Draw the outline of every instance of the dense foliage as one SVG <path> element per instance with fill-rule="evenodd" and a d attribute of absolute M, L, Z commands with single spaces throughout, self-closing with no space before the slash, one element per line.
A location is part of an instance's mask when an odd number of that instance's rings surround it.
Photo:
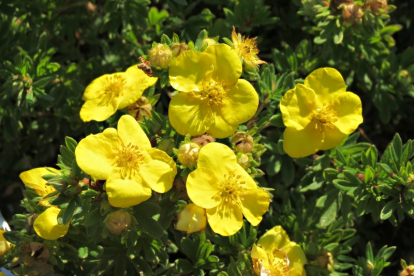
<path fill-rule="evenodd" d="M 19 275 L 256 275 L 264 258 L 271 260 L 279 258 L 276 253 L 262 253 L 261 248 L 266 249 L 265 237 L 277 230 L 284 237 L 278 245 L 294 265 L 304 265 L 307 275 L 400 275 L 409 275 L 414 259 L 414 170 L 411 163 L 414 156 L 411 127 L 414 123 L 414 40 L 411 19 L 414 7 L 409 1 L 391 0 L 298 0 L 266 1 L 176 0 L 46 1 L 0 0 L 0 84 L 0 208 L 15 230 L 2 235 L 15 246 L 0 261 L 0 267 L 9 263 Z M 310 87 L 305 79 L 319 68 L 328 68 L 329 76 L 341 74 L 349 91 L 358 95 L 362 104 L 362 124 L 355 119 L 352 128 L 340 144 L 302 155 L 293 153 L 285 141 L 289 127 L 284 112 L 290 108 L 284 101 L 288 95 Z M 242 82 L 245 94 L 258 95 L 258 101 L 252 96 L 242 106 L 249 119 L 240 119 L 240 112 L 228 113 L 230 134 L 203 121 L 201 134 L 191 130 L 185 113 L 175 106 L 186 84 L 179 81 L 187 67 L 186 60 L 210 60 L 196 64 L 197 70 L 207 63 L 219 63 L 210 56 L 223 56 L 230 47 L 214 45 L 217 41 L 237 49 L 237 40 L 256 37 L 259 54 L 241 58 L 243 70 L 232 82 Z M 101 139 L 105 129 L 116 128 L 122 140 L 121 123 L 140 133 L 146 151 L 173 183 L 146 187 L 145 196 L 130 203 L 125 201 L 125 194 L 133 191 L 117 189 L 115 173 L 100 178 L 90 166 L 99 167 L 99 158 L 91 158 L 90 136 Z M 201 220 L 211 204 L 197 195 L 202 170 L 215 170 L 194 160 L 192 153 L 202 147 L 199 158 L 207 160 L 214 151 L 236 171 L 239 167 L 258 183 L 255 201 L 268 212 L 254 215 L 243 209 L 244 223 L 222 229 L 208 217 L 208 225 L 192 225 L 184 218 L 190 214 Z M 100 112 L 81 113 L 82 105 L 94 99 L 84 96 L 86 87 L 99 77 L 116 72 L 127 80 L 140 78 L 139 90 L 146 98 L 134 106 L 121 104 L 100 119 L 93 116 Z M 53 167 L 60 170 L 59 175 L 49 168 L 41 175 L 53 190 L 41 194 L 22 172 L 38 167 Z M 46 212 L 56 213 L 59 222 L 52 238 L 43 232 L 48 220 Z M 289 254 L 291 248 L 302 248 L 306 257 Z M 139 173 L 140 182 L 155 177 L 150 173 Z M 231 71 L 222 69 L 214 73 L 220 77 Z M 238 58 L 227 65 L 233 69 L 240 62 Z M 141 122 L 131 124 L 128 113 Z M 223 85 L 230 85 L 232 79 L 223 77 Z M 304 275 L 301 267 L 290 275 Z M 148 160 L 148 172 L 154 171 Z M 228 149 L 234 156 L 225 155 Z"/>

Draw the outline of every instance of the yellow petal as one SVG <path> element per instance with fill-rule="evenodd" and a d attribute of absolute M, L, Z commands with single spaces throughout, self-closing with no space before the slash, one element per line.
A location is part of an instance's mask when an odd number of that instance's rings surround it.
<path fill-rule="evenodd" d="M 229 236 L 233 235 L 239 231 L 243 224 L 243 217 L 241 208 L 236 204 L 231 201 L 226 201 L 228 202 L 223 202 L 216 207 L 206 210 L 208 222 L 211 227 L 213 231 L 223 236 Z"/>
<path fill-rule="evenodd" d="M 242 65 L 238 56 L 236 52 L 229 46 L 225 44 L 210 45 L 205 52 L 209 55 L 213 65 L 214 69 L 211 76 L 214 80 L 218 80 L 220 82 L 224 82 L 225 85 L 228 86 L 236 83 L 240 77 L 242 73 Z"/>
<path fill-rule="evenodd" d="M 86 88 L 82 98 L 85 101 L 96 99 L 101 97 L 104 91 L 103 89 L 107 78 L 112 76 L 118 74 L 123 77 L 124 73 L 115 73 L 113 74 L 106 74 L 99 77 L 93 80 Z"/>
<path fill-rule="evenodd" d="M 314 71 L 307 76 L 304 82 L 304 85 L 309 87 L 309 88 L 313 89 L 316 94 L 318 106 L 323 104 L 324 102 L 328 102 L 330 98 L 334 97 L 334 95 L 329 95 L 336 92 L 345 92 L 347 87 L 344 81 L 342 76 L 335 68 L 326 68 L 320 68 Z"/>
<path fill-rule="evenodd" d="M 345 92 L 340 94 L 333 99 L 333 108 L 337 113 L 338 120 L 334 124 L 342 133 L 346 134 L 350 134 L 355 131 L 358 127 L 363 121 L 362 112 L 362 106 L 360 98 L 355 94 L 351 92 Z"/>
<path fill-rule="evenodd" d="M 139 124 L 132 116 L 128 115 L 123 115 L 118 122 L 118 135 L 121 140 L 126 147 L 129 144 L 138 146 L 143 149 L 151 148 L 151 144 L 147 136 Z"/>
<path fill-rule="evenodd" d="M 63 225 L 59 225 L 57 219 L 60 209 L 54 206 L 50 206 L 52 207 L 47 208 L 44 212 L 37 217 L 34 223 L 34 229 L 38 235 L 42 238 L 46 240 L 55 240 L 66 235 L 67 232 L 70 225 L 70 223 Z"/>
<path fill-rule="evenodd" d="M 108 128 L 102 133 L 88 136 L 80 141 L 75 151 L 76 160 L 79 167 L 86 173 L 92 176 L 97 180 L 103 180 L 107 179 L 116 161 L 117 145 L 119 142 L 117 139 L 117 131 L 113 128 Z"/>
<path fill-rule="evenodd" d="M 198 206 L 192 203 L 190 203 L 180 212 L 178 217 L 178 221 L 176 225 L 176 229 L 182 231 L 186 231 L 188 235 L 189 234 L 195 232 L 197 232 L 203 230 L 206 226 L 207 220 L 206 216 L 205 209 Z"/>
<path fill-rule="evenodd" d="M 252 85 L 247 80 L 239 79 L 235 86 L 234 84 L 227 93 L 227 98 L 225 98 L 223 105 L 221 108 L 221 113 L 227 122 L 232 125 L 237 125 L 243 123 L 247 121 L 253 117 L 258 107 L 259 101 L 258 95 L 256 91 Z"/>
<path fill-rule="evenodd" d="M 262 246 L 262 247 L 267 253 L 272 252 L 274 248 L 280 249 L 290 244 L 290 240 L 289 237 L 284 229 L 280 226 L 276 226 L 266 232 L 259 240 L 257 244 Z"/>
<path fill-rule="evenodd" d="M 262 219 L 262 215 L 267 212 L 269 207 L 270 201 L 269 194 L 265 191 L 259 188 L 255 188 L 257 189 L 246 190 L 241 197 L 242 209 L 243 214 L 248 221 L 254 226 L 256 226 L 260 223 Z"/>
<path fill-rule="evenodd" d="M 106 190 L 108 197 L 109 202 L 112 206 L 121 208 L 125 208 L 136 205 L 150 198 L 152 193 L 150 187 L 145 183 L 142 180 L 138 173 L 132 174 L 128 177 L 122 177 L 118 170 L 113 170 L 110 175 L 106 183 Z"/>
<path fill-rule="evenodd" d="M 233 151 L 227 146 L 223 144 L 214 142 L 206 145 L 201 148 L 198 159 L 197 164 L 198 168 L 205 168 L 213 172 L 217 176 L 221 177 L 236 169 L 239 168 L 238 166 L 236 157 Z M 197 205 L 201 206 L 200 204 Z"/>
<path fill-rule="evenodd" d="M 284 132 L 284 137 L 283 148 L 286 153 L 293 158 L 297 158 L 304 157 L 317 152 L 321 148 L 324 138 L 324 133 L 316 129 L 314 123 L 310 123 L 305 129 L 301 130 L 297 130 L 293 128 L 286 128 Z"/>
<path fill-rule="evenodd" d="M 147 150 L 152 159 L 148 162 L 141 165 L 139 169 L 140 175 L 145 183 L 150 186 L 153 191 L 160 193 L 164 193 L 170 190 L 172 186 L 175 176 L 177 173 L 176 165 L 173 159 L 166 153 L 160 150 L 151 148 Z"/>
<path fill-rule="evenodd" d="M 255 245 L 254 243 L 251 253 L 251 258 L 254 260 L 260 260 L 262 261 L 262 265 L 266 268 L 269 268 L 269 261 L 267 253 L 260 247 Z"/>
<path fill-rule="evenodd" d="M 210 74 L 213 69 L 211 59 L 208 54 L 196 52 L 191 50 L 188 50 L 183 52 L 177 57 L 173 59 L 170 65 L 169 72 L 170 83 L 173 88 L 179 91 L 188 92 L 195 91 L 199 91 L 202 87 L 202 82 L 206 76 Z"/>
<path fill-rule="evenodd" d="M 315 92 L 311 89 L 303 85 L 298 84 L 295 88 L 288 91 L 283 97 L 280 103 L 280 108 L 282 115 L 283 121 L 286 127 L 291 128 L 298 130 L 302 130 L 308 125 L 311 120 L 312 114 L 315 108 Z"/>
<path fill-rule="evenodd" d="M 91 100 L 87 100 L 83 105 L 80 111 L 80 115 L 81 119 L 85 122 L 88 122 L 92 120 L 99 121 L 97 122 L 103 121 L 107 119 L 111 116 L 117 111 L 119 103 L 119 99 L 115 98 L 111 101 L 107 103 L 102 103 L 102 99 L 100 98 L 99 98 Z"/>
<path fill-rule="evenodd" d="M 215 207 L 220 204 L 221 198 L 218 196 L 219 190 L 217 186 L 221 180 L 216 177 L 216 172 L 207 168 L 203 167 L 199 167 L 189 174 L 186 182 L 187 192 L 190 199 L 197 205 L 203 208 L 211 208 Z"/>
<path fill-rule="evenodd" d="M 228 123 L 223 117 L 222 110 L 216 107 L 213 109 L 213 113 L 212 117 L 213 121 L 212 123 L 206 132 L 212 136 L 216 138 L 225 138 L 230 136 L 237 130 L 238 126 L 238 124 L 233 125 L 233 124 Z"/>
<path fill-rule="evenodd" d="M 326 150 L 334 148 L 340 145 L 343 140 L 346 136 L 346 135 L 336 128 L 334 129 L 329 129 L 324 132 L 325 133 L 325 137 L 324 140 L 319 149 L 322 150 Z"/>
<path fill-rule="evenodd" d="M 4 230 L 0 230 L 0 258 L 1 258 L 11 250 L 12 246 L 12 244 L 10 243 L 4 238 L 3 233 L 5 233 L 5 231 Z"/>
<path fill-rule="evenodd" d="M 46 196 L 47 194 L 42 193 L 46 190 L 56 190 L 51 186 L 47 186 L 52 188 L 53 189 L 49 189 L 46 187 L 47 181 L 42 178 L 42 176 L 55 173 L 59 173 L 59 171 L 53 168 L 49 167 L 45 167 L 43 168 L 37 168 L 22 172 L 19 176 L 20 178 L 26 186 L 34 190 L 41 196 Z"/>
<path fill-rule="evenodd" d="M 138 100 L 146 89 L 152 86 L 157 82 L 157 78 L 153 77 L 150 77 L 144 73 L 141 69 L 139 69 L 137 65 L 133 65 L 126 70 L 126 78 L 125 78 L 127 82 L 126 87 L 122 96 L 121 97 L 118 109 L 124 108 L 132 104 Z"/>
<path fill-rule="evenodd" d="M 189 134 L 193 136 L 200 135 L 204 134 L 213 122 L 212 110 L 208 105 L 206 100 L 200 100 L 194 97 L 189 93 L 179 93 L 173 97 L 170 103 L 168 112 L 171 124 L 178 133 L 182 135 L 186 135 Z"/>
<path fill-rule="evenodd" d="M 286 253 L 290 263 L 289 265 L 291 269 L 290 270 L 290 275 L 295 276 L 306 276 L 306 272 L 303 266 L 307 263 L 306 255 L 305 254 L 303 250 L 299 245 L 294 242 L 290 242 L 290 243 L 282 248 L 283 249 L 284 249 Z"/>

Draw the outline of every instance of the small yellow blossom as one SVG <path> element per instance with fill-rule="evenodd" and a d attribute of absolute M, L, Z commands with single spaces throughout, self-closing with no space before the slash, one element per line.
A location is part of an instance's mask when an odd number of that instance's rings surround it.
<path fill-rule="evenodd" d="M 206 132 L 216 138 L 224 138 L 229 136 L 237 129 L 238 125 L 252 118 L 257 109 L 259 100 L 257 93 L 251 84 L 247 81 L 239 78 L 242 72 L 242 65 L 237 55 L 229 46 L 222 44 L 208 46 L 205 52 L 197 52 L 190 50 L 183 52 L 171 62 L 169 74 L 171 86 L 181 92 L 172 98 L 169 108 L 169 118 L 172 125 L 178 133 L 185 135 L 189 134 L 193 136 L 201 135 Z"/>
<path fill-rule="evenodd" d="M 112 206 L 125 208 L 131 206 L 136 205 L 150 198 L 151 194 L 151 189 L 159 193 L 164 193 L 171 189 L 174 178 L 177 172 L 176 166 L 172 158 L 162 151 L 151 147 L 151 143 L 137 121 L 131 115 L 123 115 L 118 122 L 118 129 L 112 128 L 107 128 L 101 133 L 94 135 L 90 135 L 80 141 L 75 151 L 76 160 L 80 168 L 86 173 L 92 176 L 97 180 L 106 180 L 106 191 L 108 195 L 109 202 Z"/>
<path fill-rule="evenodd" d="M 259 246 L 254 245 L 251 254 L 254 272 L 259 276 L 306 276 L 306 272 L 303 266 L 307 263 L 306 257 L 301 247 L 296 243 L 291 241 L 285 231 L 281 226 L 276 226 L 265 233 L 259 240 L 257 244 Z"/>
<path fill-rule="evenodd" d="M 52 185 L 47 185 L 47 181 L 42 178 L 42 176 L 55 173 L 60 173 L 59 171 L 53 168 L 49 167 L 37 168 L 22 172 L 19 176 L 23 183 L 29 188 L 33 189 L 37 194 L 43 198 L 52 193 L 57 191 Z M 44 199 L 39 202 L 39 205 L 46 206 L 50 206 L 48 199 Z"/>
<path fill-rule="evenodd" d="M 359 125 L 363 122 L 361 100 L 357 95 L 351 92 L 346 92 L 346 85 L 341 75 L 336 69 L 330 68 L 322 68 L 314 71 L 305 79 L 304 85 L 298 83 L 295 88 L 288 91 L 283 97 L 280 104 L 280 108 L 286 129 L 284 133 L 284 140 L 283 147 L 285 152 L 293 158 L 305 157 L 320 150 L 327 150 L 338 146 L 345 137 L 355 131 Z"/>
<path fill-rule="evenodd" d="M 236 156 L 230 148 L 223 144 L 213 142 L 208 144 L 201 148 L 197 163 L 197 169 L 190 173 L 187 180 L 187 190 L 189 198 L 197 205 L 206 209 L 208 222 L 214 232 L 224 236 L 229 236 L 235 234 L 243 226 L 243 215 L 254 226 L 258 225 L 262 219 L 262 215 L 268 210 L 270 200 L 267 192 L 259 188 L 255 182 L 245 170 L 237 163 Z"/>
<path fill-rule="evenodd" d="M 52 206 L 47 209 L 35 219 L 33 227 L 36 233 L 42 238 L 48 240 L 55 240 L 66 235 L 67 232 L 70 225 L 70 223 L 63 225 L 59 225 L 57 220 L 60 210 L 57 206 Z"/>
<path fill-rule="evenodd" d="M 260 52 L 257 48 L 256 42 L 256 38 L 252 38 L 252 39 L 249 38 L 236 33 L 235 27 L 233 27 L 232 38 L 232 40 L 233 44 L 232 49 L 234 49 L 239 57 L 243 59 L 243 61 L 247 66 L 254 67 L 258 66 L 258 65 L 266 63 L 265 61 L 260 60 L 256 55 Z"/>
<path fill-rule="evenodd" d="M 201 231 L 201 230 L 205 229 L 207 222 L 206 212 L 205 209 L 198 206 L 190 202 L 179 214 L 178 221 L 176 225 L 176 229 L 181 231 L 185 231 L 189 234 L 195 232 Z"/>
<path fill-rule="evenodd" d="M 122 72 L 110 74 L 106 74 L 94 80 L 86 88 L 83 96 L 84 104 L 81 109 L 80 114 L 81 119 L 85 122 L 93 120 L 98 121 L 104 121 L 114 114 L 118 109 L 122 109 L 127 107 L 138 100 L 142 95 L 145 89 L 155 84 L 158 78 L 149 77 L 140 69 L 135 65 L 127 69 L 126 72 Z"/>
<path fill-rule="evenodd" d="M 3 233 L 5 233 L 5 231 L 4 230 L 0 230 L 0 258 L 1 258 L 11 250 L 12 246 L 12 244 L 10 243 L 4 238 Z"/>

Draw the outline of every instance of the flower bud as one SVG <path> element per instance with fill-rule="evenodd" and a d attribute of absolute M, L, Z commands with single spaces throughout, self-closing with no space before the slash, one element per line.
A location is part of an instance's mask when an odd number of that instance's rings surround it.
<path fill-rule="evenodd" d="M 172 59 L 172 52 L 168 46 L 163 44 L 158 44 L 158 45 L 152 48 L 149 53 L 149 60 L 151 64 L 151 66 L 156 68 L 157 69 L 161 69 L 169 67 L 170 63 Z"/>
<path fill-rule="evenodd" d="M 252 137 L 245 132 L 238 132 L 234 134 L 231 139 L 231 142 L 236 151 L 241 151 L 244 153 L 250 152 L 253 148 L 254 144 L 254 141 Z"/>
<path fill-rule="evenodd" d="M 177 154 L 179 162 L 182 164 L 188 167 L 193 167 L 197 164 L 198 155 L 200 147 L 198 144 L 190 142 L 190 143 L 183 144 L 179 149 Z"/>
<path fill-rule="evenodd" d="M 414 265 L 410 265 L 406 267 L 405 267 L 403 271 L 402 270 L 400 274 L 398 275 L 400 276 L 414 276 Z"/>
<path fill-rule="evenodd" d="M 125 211 L 119 210 L 110 214 L 105 218 L 104 223 L 107 228 L 110 232 L 114 234 L 118 234 L 122 232 L 124 230 L 128 228 L 131 222 L 131 217 L 129 213 Z"/>
<path fill-rule="evenodd" d="M 319 255 L 316 259 L 316 263 L 322 268 L 331 271 L 333 270 L 334 263 L 333 256 L 331 252 L 326 252 L 321 255 Z"/>
<path fill-rule="evenodd" d="M 242 155 L 241 153 L 241 155 L 237 157 L 237 163 L 242 167 L 245 169 L 247 169 L 249 167 L 250 163 L 248 155 L 247 155 L 243 153 Z"/>
<path fill-rule="evenodd" d="M 412 79 L 410 73 L 406 70 L 401 70 L 398 75 L 398 78 L 399 82 L 403 84 L 404 85 L 410 85 L 412 81 Z"/>
<path fill-rule="evenodd" d="M 370 7 L 371 9 L 371 11 L 376 12 L 378 9 L 387 10 L 388 6 L 387 4 L 387 0 L 371 0 L 367 1 L 367 3 Z"/>
<path fill-rule="evenodd" d="M 207 43 L 209 45 L 207 46 L 218 44 L 216 40 L 215 42 L 215 40 L 210 38 L 207 38 L 203 40 L 201 44 L 202 46 Z"/>
<path fill-rule="evenodd" d="M 353 3 L 349 4 L 347 4 L 342 10 L 342 16 L 344 20 L 344 25 L 358 23 L 361 19 L 363 15 L 363 12 L 359 6 Z"/>
<path fill-rule="evenodd" d="M 142 96 L 134 103 L 129 106 L 128 107 L 128 111 L 129 115 L 133 116 L 138 122 L 140 122 L 144 121 L 144 116 L 151 118 L 152 116 L 151 112 L 152 108 L 152 106 L 150 102 L 147 97 Z"/>
<path fill-rule="evenodd" d="M 215 141 L 215 139 L 211 136 L 207 134 L 204 134 L 200 136 L 196 136 L 190 141 L 197 144 L 201 146 L 203 146 L 207 145 L 207 144 Z"/>
<path fill-rule="evenodd" d="M 171 48 L 173 57 L 177 57 L 178 56 L 183 52 L 187 50 L 188 50 L 188 45 L 185 43 L 175 43 Z"/>
<path fill-rule="evenodd" d="M 192 203 L 190 203 L 180 212 L 178 217 L 178 221 L 176 225 L 176 229 L 182 231 L 186 231 L 188 235 L 189 234 L 195 232 L 197 232 L 203 230 L 206 226 L 207 220 L 206 216 L 205 209 L 198 206 Z"/>
<path fill-rule="evenodd" d="M 332 0 L 330 4 L 330 8 L 331 7 L 335 9 L 339 9 L 337 8 L 342 4 L 347 3 L 345 4 L 352 3 L 353 3 L 353 0 Z"/>
<path fill-rule="evenodd" d="M 3 233 L 5 233 L 5 231 L 4 230 L 0 230 L 0 258 L 1 258 L 5 255 L 11 250 L 12 246 L 12 244 L 10 243 L 4 238 Z"/>

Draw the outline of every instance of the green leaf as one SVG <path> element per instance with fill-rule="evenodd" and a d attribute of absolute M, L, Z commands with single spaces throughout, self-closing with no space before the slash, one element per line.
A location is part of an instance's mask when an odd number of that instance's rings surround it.
<path fill-rule="evenodd" d="M 66 224 L 70 222 L 70 220 L 71 220 L 76 208 L 77 207 L 75 198 L 73 198 L 70 202 L 68 206 L 64 211 L 64 213 L 62 217 L 62 224 Z"/>
<path fill-rule="evenodd" d="M 135 216 L 137 220 L 139 225 L 151 236 L 157 238 L 161 238 L 164 234 L 164 230 L 160 224 L 152 218 L 147 215 L 148 214 L 142 213 L 136 213 Z"/>
<path fill-rule="evenodd" d="M 193 265 L 188 261 L 184 259 L 177 259 L 174 264 L 175 266 L 175 273 L 191 273 L 193 270 Z"/>
<path fill-rule="evenodd" d="M 72 138 L 68 136 L 66 136 L 65 139 L 65 144 L 68 149 L 73 153 L 74 153 L 77 146 L 77 141 Z"/>
<path fill-rule="evenodd" d="M 33 87 L 38 89 L 42 89 L 43 88 L 49 83 L 57 77 L 53 75 L 54 76 L 49 76 L 41 78 L 37 80 L 33 83 Z"/>
<path fill-rule="evenodd" d="M 385 205 L 381 211 L 380 216 L 381 220 L 385 220 L 389 218 L 397 207 L 398 205 L 398 199 L 394 199 L 386 204 Z"/>

